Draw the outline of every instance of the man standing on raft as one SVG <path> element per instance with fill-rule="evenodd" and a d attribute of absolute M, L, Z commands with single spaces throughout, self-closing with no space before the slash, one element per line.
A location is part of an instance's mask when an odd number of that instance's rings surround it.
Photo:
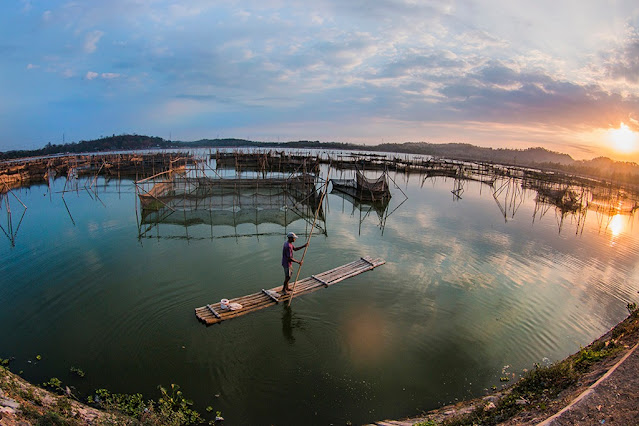
<path fill-rule="evenodd" d="M 301 265 L 303 261 L 299 261 L 293 258 L 293 252 L 304 248 L 309 244 L 307 243 L 298 247 L 293 247 L 293 242 L 298 238 L 296 234 L 290 231 L 287 235 L 287 241 L 284 243 L 282 253 L 282 265 L 284 269 L 285 274 L 285 278 L 282 290 L 282 293 L 287 294 L 291 291 L 288 287 L 288 284 L 291 278 L 293 270 L 292 265 L 293 262 L 297 263 Z"/>

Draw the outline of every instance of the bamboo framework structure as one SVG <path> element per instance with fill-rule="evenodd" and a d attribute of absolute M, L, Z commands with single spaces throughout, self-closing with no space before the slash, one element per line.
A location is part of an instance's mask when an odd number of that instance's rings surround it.
<path fill-rule="evenodd" d="M 97 192 L 97 178 L 134 178 L 142 210 L 139 220 L 141 238 L 150 236 L 159 223 L 188 226 L 200 223 L 215 226 L 217 222 L 227 225 L 255 224 L 256 231 L 232 235 L 262 235 L 256 226 L 260 223 L 275 223 L 285 227 L 295 220 L 304 219 L 309 227 L 315 206 L 312 196 L 307 200 L 292 193 L 290 185 L 278 193 L 274 187 L 267 189 L 270 180 L 276 186 L 276 179 L 292 181 L 293 176 L 317 176 L 321 164 L 329 165 L 329 169 L 375 172 L 380 171 L 391 179 L 390 170 L 408 179 L 411 175 L 420 174 L 423 186 L 427 180 L 452 179 L 453 201 L 460 201 L 470 181 L 478 181 L 490 189 L 504 220 L 512 219 L 523 203 L 524 195 L 533 191 L 535 203 L 533 222 L 554 211 L 560 230 L 566 218 L 575 221 L 582 230 L 588 210 L 595 210 L 601 227 L 606 227 L 614 215 L 632 215 L 639 206 L 639 186 L 623 183 L 615 183 L 556 171 L 542 170 L 521 166 L 445 159 L 426 156 L 348 152 L 286 151 L 248 149 L 216 152 L 198 156 L 181 152 L 140 152 L 61 155 L 20 159 L 0 162 L 0 194 L 8 194 L 13 189 L 45 181 L 50 187 L 54 179 L 65 179 L 62 197 L 67 193 L 85 191 L 93 198 L 101 202 Z M 221 181 L 212 183 L 193 177 L 193 170 L 203 169 L 214 163 L 213 171 Z M 254 178 L 241 180 L 221 179 L 226 169 L 234 170 L 238 175 L 256 174 L 261 180 Z M 366 203 L 364 192 L 357 193 L 358 181 L 354 179 L 349 182 L 354 203 Z M 8 228 L 21 222 L 9 214 L 3 230 L 8 237 L 16 233 Z M 281 217 L 272 222 L 276 208 L 265 201 L 265 197 L 279 201 Z M 178 196 L 169 194 L 177 185 L 186 188 Z M 382 209 L 386 198 L 373 195 L 370 201 L 381 201 Z M 230 206 L 214 197 L 233 200 Z M 374 205 L 368 212 L 379 211 L 379 205 Z M 180 172 L 186 177 L 182 182 L 177 179 Z M 226 206 L 218 209 L 209 206 L 217 204 Z"/>
<path fill-rule="evenodd" d="M 391 199 L 390 187 L 388 183 L 388 178 L 386 170 L 375 179 L 368 178 L 357 168 L 354 179 L 331 179 L 332 187 L 334 191 L 338 191 L 350 196 L 358 200 L 376 202 L 384 202 Z"/>
<path fill-rule="evenodd" d="M 231 226 L 235 231 L 230 237 L 249 235 L 267 235 L 258 229 L 259 224 L 273 224 L 286 228 L 295 221 L 301 219 L 309 224 L 316 209 L 320 214 L 320 223 L 312 226 L 325 234 L 324 214 L 316 187 L 317 176 L 309 174 L 294 174 L 287 177 L 229 178 L 203 176 L 199 174 L 189 176 L 187 173 L 173 173 L 169 171 L 136 182 L 136 190 L 141 208 L 141 214 L 139 218 L 139 238 L 158 238 L 160 225 L 177 225 L 183 228 L 184 235 L 171 238 L 193 238 L 188 231 L 188 227 L 194 225 L 210 225 L 211 231 L 216 226 Z M 247 234 L 238 234 L 237 227 L 244 224 L 251 224 L 255 226 L 255 232 Z M 152 231 L 159 231 L 155 236 Z"/>
<path fill-rule="evenodd" d="M 181 153 L 161 152 L 144 153 L 136 152 L 134 153 L 110 154 L 94 154 L 62 155 L 46 157 L 29 158 L 0 162 L 0 192 L 4 192 L 7 186 L 10 188 L 48 180 L 51 177 L 65 177 L 72 179 L 88 175 L 95 178 L 99 175 L 111 177 L 129 177 L 138 178 L 142 176 L 149 176 L 170 169 L 175 169 L 196 162 L 195 156 Z"/>
<path fill-rule="evenodd" d="M 216 169 L 233 169 L 238 172 L 253 171 L 265 174 L 267 173 L 280 172 L 284 173 L 291 172 L 307 174 L 318 174 L 320 170 L 320 159 L 317 154 L 305 153 L 307 154 L 299 153 L 294 154 L 289 152 L 270 150 L 261 150 L 246 152 L 239 150 L 228 152 L 217 150 L 215 154 L 211 154 L 210 158 L 215 160 Z"/>

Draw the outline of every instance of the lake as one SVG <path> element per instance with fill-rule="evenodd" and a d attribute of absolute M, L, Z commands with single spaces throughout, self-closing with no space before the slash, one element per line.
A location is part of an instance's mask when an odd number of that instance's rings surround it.
<path fill-rule="evenodd" d="M 387 264 L 325 289 L 294 299 L 290 307 L 280 305 L 208 327 L 196 320 L 194 308 L 282 284 L 281 250 L 287 231 L 297 232 L 303 245 L 313 217 L 287 217 L 284 222 L 242 220 L 234 222 L 201 219 L 188 222 L 141 223 L 142 214 L 133 180 L 78 178 L 77 191 L 65 192 L 65 178 L 20 189 L 3 196 L 0 212 L 0 323 L 2 327 L 0 358 L 15 357 L 10 369 L 37 384 L 56 376 L 82 396 L 100 387 L 119 393 L 143 393 L 147 399 L 160 397 L 156 386 L 177 383 L 202 415 L 207 405 L 222 412 L 227 424 L 355 424 L 416 415 L 451 402 L 481 396 L 507 376 L 514 380 L 536 363 L 549 364 L 579 350 L 627 316 L 626 303 L 639 300 L 639 229 L 634 223 L 634 213 L 622 214 L 610 206 L 562 215 L 557 207 L 537 202 L 537 193 L 515 181 L 497 180 L 492 186 L 479 182 L 391 173 L 391 202 L 380 208 L 354 203 L 329 190 L 318 230 L 314 233 L 299 277 L 307 277 L 366 256 L 385 258 Z M 353 172 L 332 169 L 330 178 L 350 178 Z M 70 372 L 71 367 L 81 368 L 87 375 L 82 378 Z"/>

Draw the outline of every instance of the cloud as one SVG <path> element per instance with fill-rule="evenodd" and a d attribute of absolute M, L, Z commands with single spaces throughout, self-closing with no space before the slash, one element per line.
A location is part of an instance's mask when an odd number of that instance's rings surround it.
<path fill-rule="evenodd" d="M 33 7 L 32 2 L 29 0 L 23 0 L 19 1 L 21 2 L 23 6 L 22 11 L 25 13 L 27 13 L 31 11 Z"/>
<path fill-rule="evenodd" d="M 84 51 L 87 53 L 91 53 L 95 52 L 97 48 L 97 44 L 103 36 L 104 34 L 102 31 L 96 30 L 86 34 L 84 45 Z"/>
<path fill-rule="evenodd" d="M 251 13 L 249 11 L 243 10 L 239 10 L 235 12 L 234 11 L 234 16 L 240 20 L 244 22 L 245 22 L 251 17 Z"/>
<path fill-rule="evenodd" d="M 451 9 L 447 2 L 437 2 L 402 0 L 378 0 L 373 2 L 365 0 L 355 0 L 346 2 L 337 0 L 325 2 L 328 7 L 334 9 L 336 14 L 339 12 L 368 19 L 379 20 L 389 22 L 395 22 L 401 25 L 407 20 L 414 21 L 429 21 L 451 13 Z"/>
<path fill-rule="evenodd" d="M 327 40 L 319 41 L 311 46 L 310 54 L 319 62 L 335 68 L 345 72 L 349 71 L 375 56 L 379 53 L 379 47 L 374 37 L 366 33 L 345 33 L 335 40 Z"/>
<path fill-rule="evenodd" d="M 205 8 L 191 5 L 189 8 L 185 5 L 179 4 L 174 4 L 169 7 L 169 12 L 172 17 L 179 19 L 190 17 L 199 16 L 203 11 Z"/>
<path fill-rule="evenodd" d="M 467 32 L 464 32 L 455 37 L 455 42 L 460 46 L 462 50 L 471 51 L 476 51 L 491 48 L 497 48 L 504 49 L 508 47 L 509 43 L 485 31 L 475 29 Z"/>
<path fill-rule="evenodd" d="M 381 140 L 375 134 L 400 142 L 405 138 L 427 139 L 432 135 L 453 139 L 471 134 L 472 125 L 487 139 L 511 125 L 527 131 L 511 135 L 523 144 L 527 132 L 534 143 L 557 132 L 609 127 L 623 121 L 630 126 L 638 126 L 639 32 L 636 26 L 618 26 L 628 20 L 628 4 L 619 4 L 619 10 L 589 4 L 578 22 L 568 19 L 574 11 L 560 4 L 555 12 L 560 19 L 548 20 L 544 7 L 503 4 L 498 0 L 450 2 L 404 0 L 354 1 L 322 0 L 304 4 L 276 1 L 211 2 L 207 0 L 194 0 L 184 4 L 162 0 L 113 0 L 105 3 L 66 1 L 39 8 L 34 0 L 20 0 L 24 6 L 34 3 L 29 14 L 12 7 L 11 27 L 0 28 L 5 36 L 0 47 L 3 69 L 34 70 L 40 64 L 44 73 L 29 73 L 30 80 L 41 79 L 42 87 L 65 87 L 64 97 L 77 92 L 73 87 L 83 76 L 95 99 L 121 100 L 135 98 L 138 105 L 167 105 L 154 109 L 153 123 L 162 122 L 161 113 L 176 113 L 186 129 L 196 122 L 203 130 L 212 113 L 228 112 L 215 122 L 216 132 L 268 129 L 278 137 L 281 126 L 291 127 L 299 138 L 310 138 L 330 127 L 329 139 Z M 56 90 L 36 91 L 25 78 L 20 87 L 54 98 Z M 388 131 L 374 123 L 384 123 Z"/>
<path fill-rule="evenodd" d="M 88 71 L 84 77 L 88 80 L 93 80 L 97 78 L 101 78 L 105 80 L 112 80 L 121 77 L 121 74 L 117 73 L 99 73 L 92 71 Z"/>
<path fill-rule="evenodd" d="M 437 51 L 429 50 L 425 51 L 413 50 L 393 59 L 387 64 L 380 68 L 375 75 L 371 75 L 372 78 L 409 78 L 412 76 L 434 79 L 439 75 L 446 74 L 460 74 L 466 72 L 469 68 L 467 61 L 448 51 Z"/>
<path fill-rule="evenodd" d="M 246 24 L 226 24 L 214 31 L 216 44 L 202 45 L 197 40 L 206 39 L 210 31 L 196 28 L 186 34 L 178 32 L 171 37 L 166 33 L 154 43 L 147 39 L 145 49 L 132 39 L 127 48 L 131 54 L 129 76 L 139 63 L 145 63 L 153 72 L 148 82 L 161 78 L 168 96 L 187 93 L 222 98 L 239 108 L 270 107 L 269 116 L 281 114 L 308 120 L 311 113 L 319 120 L 339 119 L 348 116 L 353 118 L 382 117 L 412 122 L 450 122 L 454 121 L 563 126 L 570 129 L 581 129 L 585 126 L 609 127 L 621 121 L 628 122 L 637 106 L 637 98 L 605 90 L 602 86 L 571 78 L 562 70 L 567 66 L 561 59 L 539 50 L 519 50 L 516 55 L 499 53 L 507 59 L 496 59 L 492 49 L 512 49 L 512 42 L 483 29 L 468 27 L 461 31 L 448 21 L 430 31 L 431 26 L 407 29 L 394 24 L 382 25 L 375 31 L 363 24 L 335 30 L 334 23 L 340 17 L 324 14 L 323 28 L 314 28 L 311 20 L 297 26 L 290 21 L 278 31 L 259 15 L 255 9 L 250 9 Z M 448 16 L 445 10 L 403 2 L 384 1 L 373 5 L 363 13 L 372 17 L 395 7 L 407 11 L 432 12 L 425 20 L 433 23 Z M 350 7 L 321 1 L 318 7 L 341 9 Z M 422 45 L 414 41 L 434 36 L 432 44 Z M 395 11 L 406 19 L 414 19 L 410 14 Z M 265 122 L 253 114 L 255 122 Z"/>
<path fill-rule="evenodd" d="M 539 124 L 559 126 L 575 130 L 590 126 L 602 128 L 617 126 L 622 121 L 628 123 L 639 108 L 639 97 L 635 95 L 622 96 L 618 93 L 611 92 L 596 84 L 586 84 L 570 81 L 539 69 L 529 69 L 521 64 L 487 59 L 480 56 L 466 57 L 434 53 L 427 56 L 406 55 L 383 68 L 375 78 L 369 78 L 361 91 L 367 91 L 374 101 L 369 104 L 386 117 L 412 121 L 452 121 L 456 120 L 482 122 L 520 124 Z"/>
<path fill-rule="evenodd" d="M 614 49 L 608 54 L 604 55 L 605 64 L 608 75 L 614 79 L 624 80 L 631 83 L 639 83 L 639 29 L 630 25 L 627 26 L 626 36 L 622 45 Z"/>

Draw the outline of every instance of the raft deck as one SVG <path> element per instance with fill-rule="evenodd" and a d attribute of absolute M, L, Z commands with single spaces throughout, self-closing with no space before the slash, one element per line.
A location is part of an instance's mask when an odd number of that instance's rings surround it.
<path fill-rule="evenodd" d="M 368 256 L 355 261 L 321 273 L 297 281 L 293 295 L 281 293 L 282 284 L 268 290 L 263 289 L 256 293 L 228 300 L 230 304 L 237 303 L 241 304 L 243 308 L 236 310 L 222 309 L 221 302 L 212 303 L 195 309 L 196 317 L 202 322 L 208 325 L 234 318 L 269 307 L 281 302 L 324 288 L 382 265 L 386 262 L 382 259 L 373 259 Z M 289 284 L 292 290 L 293 281 Z"/>

